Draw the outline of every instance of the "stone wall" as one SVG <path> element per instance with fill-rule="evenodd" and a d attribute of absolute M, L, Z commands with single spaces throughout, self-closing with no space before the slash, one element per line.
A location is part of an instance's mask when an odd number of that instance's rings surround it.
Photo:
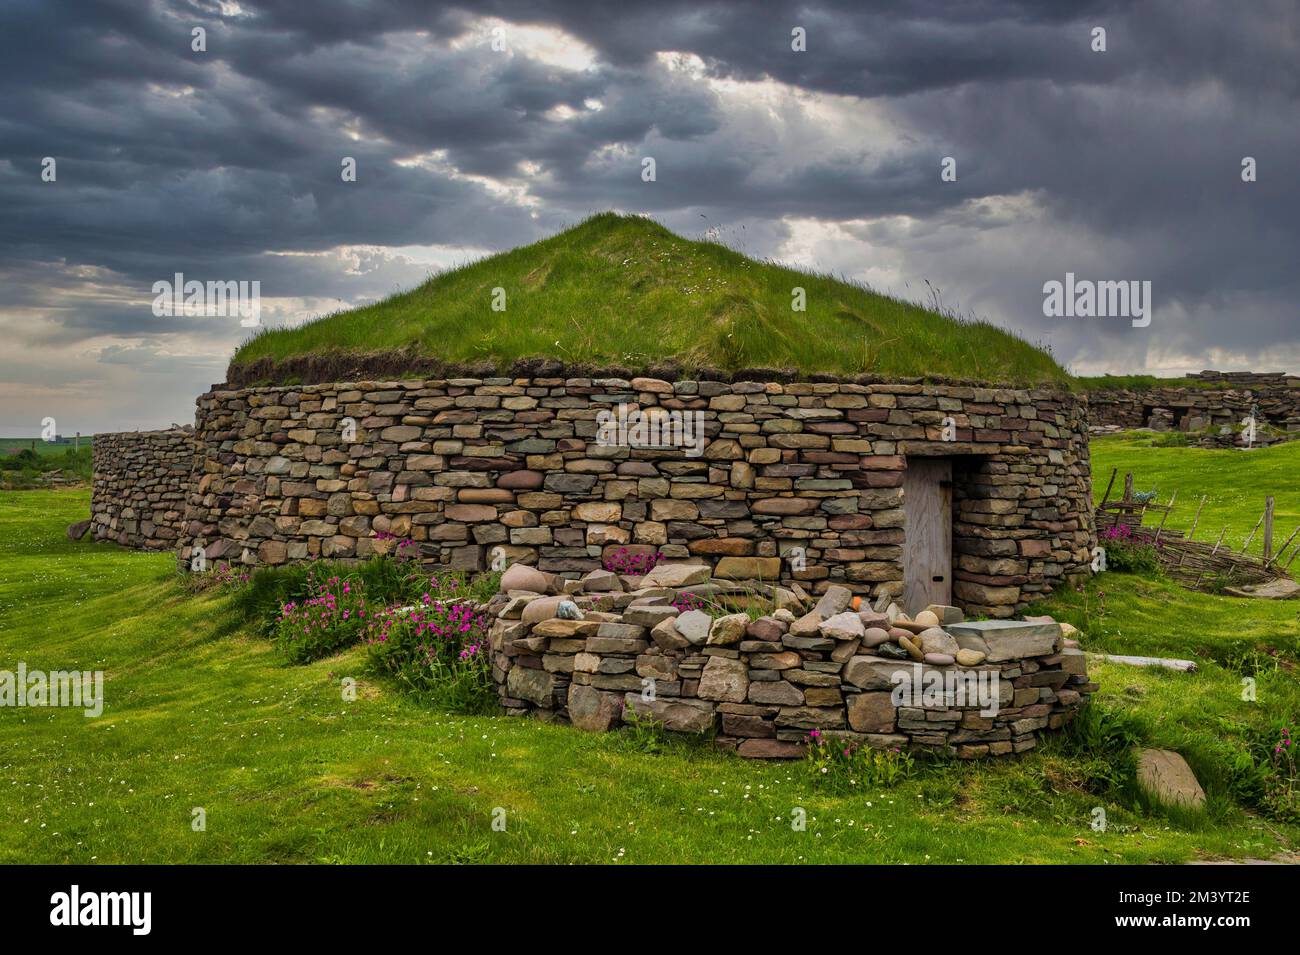
<path fill-rule="evenodd" d="M 1086 574 L 1093 540 L 1085 400 L 1060 392 L 919 381 L 724 382 L 531 377 L 414 380 L 215 390 L 198 398 L 196 436 L 201 452 L 189 499 L 181 554 L 203 545 L 208 556 L 271 564 L 316 557 L 363 558 L 409 538 L 426 560 L 465 569 L 482 569 L 495 559 L 574 577 L 591 570 L 616 549 L 709 560 L 718 578 L 779 580 L 818 593 L 835 583 L 871 597 L 902 592 L 904 526 L 903 476 L 910 456 L 945 456 L 954 460 L 954 599 L 973 615 L 1007 616 L 1072 575 Z M 656 449 L 610 445 L 597 440 L 598 414 L 623 405 L 658 413 L 700 412 L 708 442 L 700 456 L 690 457 L 679 447 Z"/>
<path fill-rule="evenodd" d="M 1275 373 L 1232 373 L 1204 371 L 1195 377 L 1207 383 L 1222 383 L 1221 387 L 1196 386 L 1155 388 L 1146 390 L 1102 389 L 1090 392 L 1091 425 L 1096 428 L 1152 428 L 1163 431 L 1172 430 L 1193 431 L 1239 426 L 1245 417 L 1255 411 L 1260 425 L 1267 424 L 1286 431 L 1300 431 L 1300 377 Z"/>
<path fill-rule="evenodd" d="M 879 612 L 856 600 L 847 588 L 832 585 L 811 610 L 796 594 L 755 592 L 708 578 L 708 566 L 660 565 L 648 577 L 632 578 L 596 571 L 582 581 L 560 581 L 518 564 L 503 577 L 503 593 L 488 607 L 497 617 L 490 630 L 493 670 L 505 712 L 567 722 L 587 731 L 607 731 L 635 717 L 656 722 L 669 731 L 714 734 L 719 746 L 753 758 L 800 757 L 810 734 L 882 748 L 929 749 L 967 758 L 1019 753 L 1034 747 L 1041 732 L 1064 727 L 1096 685 L 1088 681 L 1084 652 L 1052 620 L 964 622 L 957 607 L 930 607 L 910 619 L 891 603 Z M 745 612 L 728 612 L 751 598 L 776 601 L 780 609 L 756 618 Z"/>
<path fill-rule="evenodd" d="M 176 548 L 185 528 L 184 518 L 195 459 L 192 430 L 176 428 L 164 431 L 96 434 L 93 448 L 93 482 L 90 525 L 94 539 L 112 541 L 133 548 L 164 550 Z"/>

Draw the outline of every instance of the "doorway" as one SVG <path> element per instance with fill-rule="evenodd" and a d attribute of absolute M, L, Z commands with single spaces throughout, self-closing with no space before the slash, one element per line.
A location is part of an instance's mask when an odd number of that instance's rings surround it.
<path fill-rule="evenodd" d="M 908 456 L 903 479 L 905 523 L 905 535 L 903 545 L 904 580 L 903 609 L 912 616 L 931 604 L 952 605 L 952 459 Z"/>

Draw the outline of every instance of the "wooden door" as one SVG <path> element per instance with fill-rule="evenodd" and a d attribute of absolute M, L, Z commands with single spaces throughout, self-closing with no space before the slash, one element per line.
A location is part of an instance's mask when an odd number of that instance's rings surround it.
<path fill-rule="evenodd" d="M 952 515 L 951 463 L 950 459 L 908 457 L 904 478 L 905 539 L 903 544 L 904 566 L 903 609 L 913 616 L 930 604 L 952 604 Z"/>

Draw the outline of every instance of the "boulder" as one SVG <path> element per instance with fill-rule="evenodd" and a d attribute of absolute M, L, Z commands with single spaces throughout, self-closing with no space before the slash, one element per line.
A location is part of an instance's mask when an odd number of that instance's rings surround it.
<path fill-rule="evenodd" d="M 69 525 L 66 531 L 68 541 L 79 541 L 85 536 L 91 525 L 91 520 L 87 519 Z"/>
<path fill-rule="evenodd" d="M 1203 806 L 1206 798 L 1203 789 L 1183 757 L 1174 751 L 1157 749 L 1144 749 L 1139 753 L 1137 777 L 1138 785 L 1150 796 L 1163 804 L 1197 808 Z"/>
<path fill-rule="evenodd" d="M 747 614 L 740 613 L 722 616 L 713 621 L 708 633 L 707 642 L 708 646 L 729 646 L 739 642 L 744 636 L 750 620 Z"/>
<path fill-rule="evenodd" d="M 551 582 L 550 576 L 530 566 L 516 563 L 508 567 L 502 575 L 499 587 L 500 591 L 504 593 L 516 590 L 544 594 L 549 590 Z"/>

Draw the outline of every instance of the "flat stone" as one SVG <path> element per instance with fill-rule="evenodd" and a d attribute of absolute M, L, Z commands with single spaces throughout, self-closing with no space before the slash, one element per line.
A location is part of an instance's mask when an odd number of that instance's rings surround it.
<path fill-rule="evenodd" d="M 666 618 L 652 628 L 651 633 L 651 638 L 655 645 L 665 650 L 677 650 L 684 649 L 692 644 L 676 629 L 676 618 Z"/>
<path fill-rule="evenodd" d="M 700 699 L 739 703 L 746 700 L 750 681 L 747 674 L 748 669 L 744 661 L 713 655 L 703 669 L 697 691 L 697 695 Z"/>
<path fill-rule="evenodd" d="M 607 732 L 621 713 L 621 699 L 617 694 L 604 692 L 585 684 L 570 684 L 568 695 L 568 711 L 571 724 L 579 729 L 590 732 Z"/>
<path fill-rule="evenodd" d="M 947 631 L 961 647 L 986 652 L 988 662 L 995 663 L 1055 653 L 1062 638 L 1059 624 L 1009 620 L 985 620 L 948 625 Z"/>
<path fill-rule="evenodd" d="M 813 611 L 797 619 L 789 625 L 788 635 L 799 637 L 810 637 L 819 635 L 821 625 L 824 619 L 819 613 Z"/>
<path fill-rule="evenodd" d="M 732 580 L 767 580 L 774 581 L 780 578 L 781 561 L 779 557 L 724 556 L 719 560 L 712 574 L 716 578 Z"/>
<path fill-rule="evenodd" d="M 708 639 L 713 623 L 712 617 L 707 613 L 701 610 L 689 610 L 678 615 L 675 621 L 675 629 L 685 640 L 694 645 L 703 645 Z"/>
<path fill-rule="evenodd" d="M 647 717 L 670 731 L 702 733 L 713 728 L 715 717 L 714 705 L 704 701 L 660 698 L 650 701 L 642 700 L 640 692 L 628 692 L 625 697 L 625 707 L 634 711 L 638 717 Z"/>
<path fill-rule="evenodd" d="M 760 653 L 753 653 L 748 656 L 748 664 L 752 669 L 772 670 L 777 671 L 798 668 L 802 662 L 799 654 L 793 651 L 781 651 L 783 652 Z"/>
<path fill-rule="evenodd" d="M 677 588 L 708 582 L 712 573 L 707 565 L 701 564 L 661 563 L 654 568 L 642 579 L 641 587 L 668 587 Z"/>
<path fill-rule="evenodd" d="M 845 611 L 834 615 L 824 620 L 819 629 L 821 634 L 825 637 L 836 640 L 854 640 L 859 639 L 866 633 L 858 613 L 850 611 Z"/>
<path fill-rule="evenodd" d="M 890 692 L 864 692 L 852 695 L 848 700 L 847 715 L 850 728 L 857 732 L 868 733 L 894 733 L 897 710 L 893 705 Z"/>
<path fill-rule="evenodd" d="M 923 680 L 926 670 L 922 667 L 914 668 L 913 664 L 908 662 L 894 661 L 871 656 L 858 656 L 851 659 L 845 666 L 842 673 L 842 681 L 867 690 L 892 690 L 900 681 L 900 675 L 911 681 L 919 668 Z"/>
<path fill-rule="evenodd" d="M 544 670 L 534 669 L 516 665 L 510 669 L 507 679 L 507 691 L 510 696 L 532 702 L 539 706 L 548 707 L 553 705 L 553 696 L 556 685 L 556 678 L 550 673 Z"/>
<path fill-rule="evenodd" d="M 748 699 L 751 703 L 770 705 L 793 706 L 801 705 L 804 701 L 803 691 L 787 681 L 779 680 L 775 681 L 751 682 L 748 691 Z"/>
<path fill-rule="evenodd" d="M 947 653 L 929 652 L 924 654 L 924 662 L 933 665 L 952 665 L 955 661 L 954 656 Z"/>
<path fill-rule="evenodd" d="M 1259 584 L 1225 588 L 1225 593 L 1233 596 L 1263 599 L 1292 599 L 1300 595 L 1300 583 L 1288 578 L 1279 578 Z"/>
<path fill-rule="evenodd" d="M 741 741 L 737 747 L 736 752 L 740 756 L 748 758 L 771 759 L 792 759 L 801 758 L 804 754 L 804 744 L 792 741 L 772 739 L 749 738 Z"/>
<path fill-rule="evenodd" d="M 631 606 L 623 611 L 623 622 L 649 627 L 657 626 L 660 622 L 677 617 L 680 612 L 674 607 L 666 605 L 662 606 Z"/>
<path fill-rule="evenodd" d="M 825 620 L 843 612 L 848 608 L 852 599 L 852 593 L 848 588 L 837 585 L 832 585 L 819 600 L 813 611 Z"/>
<path fill-rule="evenodd" d="M 591 571 L 581 579 L 582 589 L 586 592 L 598 592 L 621 591 L 622 586 L 616 573 L 602 569 Z"/>
<path fill-rule="evenodd" d="M 533 626 L 531 632 L 534 636 L 563 639 L 584 638 L 597 634 L 600 624 L 596 621 L 590 621 L 553 618 L 542 621 Z"/>
<path fill-rule="evenodd" d="M 750 639 L 762 641 L 779 642 L 787 629 L 787 625 L 772 617 L 764 616 L 749 623 L 746 629 L 746 634 Z"/>

